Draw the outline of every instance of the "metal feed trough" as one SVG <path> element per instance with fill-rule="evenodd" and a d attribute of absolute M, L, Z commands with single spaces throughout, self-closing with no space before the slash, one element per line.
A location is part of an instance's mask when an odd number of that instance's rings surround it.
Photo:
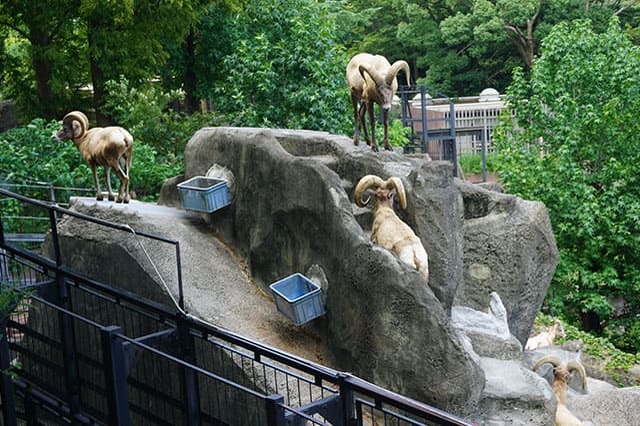
<path fill-rule="evenodd" d="M 293 321 L 295 325 L 301 325 L 324 314 L 324 308 L 321 296 L 321 288 L 300 273 L 296 273 L 272 284 L 270 286 L 278 311 Z"/>
<path fill-rule="evenodd" d="M 188 180 L 177 185 L 180 194 L 182 206 L 184 209 L 210 213 L 230 204 L 228 186 L 226 181 L 224 180 L 201 176 L 196 176 Z"/>

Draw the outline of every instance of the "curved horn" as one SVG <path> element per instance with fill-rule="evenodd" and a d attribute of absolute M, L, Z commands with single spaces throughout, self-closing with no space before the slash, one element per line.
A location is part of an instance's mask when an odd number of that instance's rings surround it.
<path fill-rule="evenodd" d="M 409 66 L 407 62 L 403 60 L 398 60 L 392 64 L 390 68 L 385 77 L 385 83 L 390 86 L 391 86 L 397 74 L 401 69 L 404 70 L 405 74 L 407 78 L 407 84 L 410 85 L 410 70 Z"/>
<path fill-rule="evenodd" d="M 83 113 L 79 111 L 72 111 L 66 115 L 63 119 L 63 123 L 70 123 L 73 121 L 79 121 L 82 130 L 80 134 L 84 134 L 88 130 L 89 124 L 87 116 Z"/>
<path fill-rule="evenodd" d="M 358 69 L 363 79 L 366 83 L 365 71 L 377 85 L 381 84 L 383 81 L 382 77 L 378 74 L 375 70 L 371 71 L 365 65 L 361 64 L 362 65 L 359 65 Z"/>
<path fill-rule="evenodd" d="M 581 378 L 582 388 L 584 390 L 586 390 L 586 372 L 583 366 L 580 362 L 576 360 L 571 361 L 567 363 L 567 368 L 570 374 L 573 370 L 578 371 L 578 372 Z"/>
<path fill-rule="evenodd" d="M 406 209 L 406 195 L 402 181 L 396 177 L 390 177 L 385 183 L 388 189 L 394 188 L 398 197 L 399 202 L 402 209 Z"/>
<path fill-rule="evenodd" d="M 369 197 L 364 201 L 362 200 L 362 196 L 365 191 L 371 187 L 377 188 L 381 186 L 384 186 L 385 182 L 379 177 L 375 175 L 365 175 L 358 183 L 354 191 L 354 198 L 356 203 L 359 207 L 363 207 L 365 205 L 369 202 L 371 197 Z"/>
<path fill-rule="evenodd" d="M 546 363 L 550 363 L 551 364 L 556 368 L 561 365 L 562 362 L 560 358 L 555 355 L 546 355 L 538 359 L 538 360 L 533 367 L 532 370 L 535 371 L 542 365 Z"/>

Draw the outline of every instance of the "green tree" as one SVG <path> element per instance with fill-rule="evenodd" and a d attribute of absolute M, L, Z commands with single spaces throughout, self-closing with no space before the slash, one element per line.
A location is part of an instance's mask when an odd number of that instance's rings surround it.
<path fill-rule="evenodd" d="M 450 60 L 444 65 L 452 65 L 448 72 L 438 73 L 430 78 L 436 81 L 440 79 L 462 74 L 462 80 L 470 81 L 477 90 L 483 88 L 476 86 L 478 77 L 485 79 L 484 87 L 493 86 L 502 90 L 510 80 L 510 72 L 517 65 L 529 70 L 539 49 L 540 41 L 546 36 L 554 25 L 560 22 L 584 18 L 590 18 L 599 29 L 605 29 L 609 18 L 615 14 L 626 17 L 636 13 L 635 1 L 612 1 L 592 2 L 587 0 L 474 0 L 462 2 L 463 6 L 458 6 L 455 13 L 440 22 L 443 43 L 449 48 L 455 50 L 458 61 Z M 454 89 L 459 90 L 459 84 Z"/>
<path fill-rule="evenodd" d="M 152 2 L 141 0 L 114 1 L 110 0 L 81 0 L 79 12 L 87 27 L 88 57 L 94 94 L 93 99 L 97 122 L 101 125 L 108 124 L 111 120 L 104 114 L 103 109 L 105 102 L 105 83 L 110 80 L 117 80 L 121 74 L 126 76 L 131 82 L 141 84 L 157 76 L 161 67 L 170 56 L 165 45 L 182 41 L 197 18 L 199 11 L 194 5 L 199 4 L 197 0 L 175 0 L 168 2 Z"/>
<path fill-rule="evenodd" d="M 79 0 L 52 0 L 47 2 L 46 7 L 39 0 L 3 0 L 0 4 L 0 27 L 4 33 L 2 50 L 0 48 L 3 94 L 20 102 L 24 114 L 28 116 L 55 116 L 71 103 L 70 89 L 78 88 L 87 81 L 86 52 L 79 41 L 82 37 L 82 33 L 73 18 L 79 5 Z"/>
<path fill-rule="evenodd" d="M 242 15 L 237 15 L 230 24 L 237 30 L 231 43 L 233 52 L 225 57 L 222 64 L 225 78 L 217 88 L 215 95 L 216 106 L 234 124 L 253 126 L 272 126 L 344 132 L 349 128 L 349 100 L 344 76 L 347 60 L 343 47 L 335 40 L 336 22 L 331 8 L 334 4 L 307 0 L 292 0 L 284 8 L 280 0 L 262 0 L 249 3 Z"/>
<path fill-rule="evenodd" d="M 514 71 L 514 81 L 508 91 L 509 102 L 518 121 L 506 120 L 496 132 L 501 159 L 500 175 L 509 191 L 525 198 L 543 201 L 547 207 L 560 253 L 560 261 L 547 301 L 549 308 L 590 330 L 604 333 L 623 349 L 640 351 L 640 321 L 637 316 L 640 305 L 640 124 L 636 116 L 640 108 L 640 49 L 626 37 L 617 19 L 613 18 L 605 32 L 596 33 L 590 20 L 558 24 L 542 42 L 541 56 L 534 62 L 529 79 L 521 69 Z"/>

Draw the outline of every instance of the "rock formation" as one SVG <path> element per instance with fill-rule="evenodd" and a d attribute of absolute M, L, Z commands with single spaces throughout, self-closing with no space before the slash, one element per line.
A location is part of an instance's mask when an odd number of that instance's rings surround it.
<path fill-rule="evenodd" d="M 364 147 L 355 147 L 347 138 L 320 132 L 233 128 L 205 128 L 195 134 L 185 150 L 185 175 L 165 185 L 161 203 L 176 204 L 175 184 L 180 180 L 207 173 L 214 164 L 233 173 L 235 189 L 231 207 L 204 216 L 208 223 L 247 259 L 253 277 L 264 286 L 292 273 L 305 271 L 312 265 L 318 265 L 327 277 L 325 336 L 339 367 L 398 392 L 461 415 L 474 411 L 485 383 L 481 367 L 469 355 L 449 320 L 453 304 L 483 309 L 492 290 L 503 294 L 510 330 L 520 340 L 527 336 L 545 295 L 557 261 L 557 252 L 544 206 L 478 188 L 452 178 L 451 163 L 430 161 L 423 155 L 405 156 L 390 152 L 374 153 Z M 416 231 L 429 255 L 430 279 L 428 284 L 390 253 L 370 243 L 371 210 L 357 208 L 352 199 L 354 185 L 364 174 L 401 177 L 407 190 L 408 208 L 397 214 Z"/>

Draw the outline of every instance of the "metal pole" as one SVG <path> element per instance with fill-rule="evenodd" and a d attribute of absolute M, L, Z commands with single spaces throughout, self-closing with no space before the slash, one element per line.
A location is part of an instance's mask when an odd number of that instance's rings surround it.
<path fill-rule="evenodd" d="M 450 134 L 453 154 L 453 176 L 458 178 L 458 162 L 457 153 L 456 138 L 455 115 L 455 107 L 453 102 L 449 101 L 450 109 L 450 126 L 451 130 Z"/>
<path fill-rule="evenodd" d="M 486 107 L 483 111 L 483 129 L 481 142 L 482 156 L 482 181 L 485 182 L 487 181 L 486 158 L 487 148 L 488 130 L 487 126 Z"/>
<path fill-rule="evenodd" d="M 422 150 L 424 154 L 428 152 L 427 142 L 428 126 L 427 120 L 426 101 L 425 97 L 426 93 L 425 86 L 421 84 L 420 88 L 421 98 L 421 109 L 422 131 L 422 140 L 423 138 L 422 145 L 423 145 Z"/>
<path fill-rule="evenodd" d="M 181 262 L 179 242 L 175 242 L 176 249 L 176 253 L 177 275 L 179 295 L 179 302 L 178 300 L 179 307 L 184 314 L 184 297 L 182 277 L 181 268 Z"/>
<path fill-rule="evenodd" d="M 186 424 L 196 426 L 201 424 L 200 415 L 200 398 L 198 377 L 195 370 L 185 365 L 181 369 L 181 375 L 183 386 L 183 392 L 186 402 Z M 190 364 L 196 365 L 195 348 L 193 337 L 190 333 L 190 329 L 189 322 L 183 317 L 179 317 L 177 324 L 178 337 L 180 344 L 180 350 L 181 358 Z"/>
<path fill-rule="evenodd" d="M 285 401 L 282 395 L 277 394 L 273 394 L 266 397 L 265 401 L 266 405 L 267 426 L 285 426 L 285 417 L 284 408 L 280 405 Z"/>
<path fill-rule="evenodd" d="M 54 208 L 48 208 L 50 220 L 51 231 L 51 235 L 54 248 L 54 254 L 56 266 L 60 267 L 62 263 L 61 260 L 61 255 L 58 235 L 57 228 L 57 222 L 56 213 Z"/>
<path fill-rule="evenodd" d="M 0 367 L 1 371 L 0 376 L 0 394 L 2 411 L 3 425 L 10 426 L 17 426 L 17 419 L 15 407 L 15 398 L 14 394 L 13 381 L 10 375 L 11 363 L 11 356 L 8 345 L 8 333 L 7 328 L 9 317 L 7 312 L 7 315 L 0 320 L 1 333 L 0 340 Z"/>
<path fill-rule="evenodd" d="M 123 341 L 118 336 L 121 332 L 121 328 L 117 326 L 109 326 L 101 329 L 101 336 L 103 360 L 105 368 L 105 380 L 109 413 L 109 424 L 116 425 L 125 426 L 130 424 L 128 401 L 128 396 L 127 373 Z"/>

